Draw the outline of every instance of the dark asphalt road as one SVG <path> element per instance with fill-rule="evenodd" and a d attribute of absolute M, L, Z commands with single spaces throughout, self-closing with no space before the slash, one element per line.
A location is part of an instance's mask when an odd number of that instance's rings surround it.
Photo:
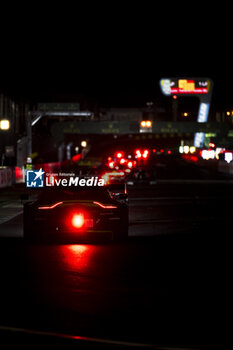
<path fill-rule="evenodd" d="M 129 190 L 130 202 L 130 232 L 128 241 L 120 244 L 107 243 L 103 244 L 73 245 L 27 245 L 20 239 L 1 239 L 0 244 L 0 274 L 1 278 L 0 299 L 0 326 L 6 326 L 94 337 L 146 343 L 167 346 L 180 346 L 204 348 L 213 343 L 223 319 L 223 312 L 227 307 L 231 288 L 230 283 L 231 250 L 230 237 L 232 230 L 232 208 L 233 184 L 199 183 L 165 183 L 153 186 L 140 186 Z M 20 216 L 1 225 L 1 229 L 20 226 Z"/>

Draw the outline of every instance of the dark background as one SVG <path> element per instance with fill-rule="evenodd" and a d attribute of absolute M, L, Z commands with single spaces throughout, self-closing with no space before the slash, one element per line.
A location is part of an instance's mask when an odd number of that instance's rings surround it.
<path fill-rule="evenodd" d="M 15 6 L 2 11 L 1 31 L 0 80 L 0 89 L 14 98 L 33 102 L 46 101 L 78 100 L 80 94 L 97 100 L 103 106 L 132 106 L 143 105 L 148 101 L 160 98 L 159 79 L 163 77 L 211 77 L 214 82 L 214 95 L 213 102 L 217 109 L 232 107 L 233 83 L 231 28 L 231 21 L 227 14 L 227 8 L 211 7 L 211 11 L 207 8 L 203 9 L 198 5 L 182 5 L 172 4 L 157 7 L 139 4 L 127 8 L 124 4 L 100 5 L 57 6 L 51 7 L 43 3 L 39 6 L 29 7 Z"/>

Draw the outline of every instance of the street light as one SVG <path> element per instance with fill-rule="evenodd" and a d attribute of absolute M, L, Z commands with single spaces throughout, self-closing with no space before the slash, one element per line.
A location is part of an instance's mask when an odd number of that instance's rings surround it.
<path fill-rule="evenodd" d="M 81 145 L 84 149 L 87 145 L 87 141 L 83 140 L 82 142 L 81 140 Z"/>
<path fill-rule="evenodd" d="M 0 120 L 0 130 L 9 130 L 10 128 L 10 121 L 6 119 L 2 119 L 4 120 Z"/>

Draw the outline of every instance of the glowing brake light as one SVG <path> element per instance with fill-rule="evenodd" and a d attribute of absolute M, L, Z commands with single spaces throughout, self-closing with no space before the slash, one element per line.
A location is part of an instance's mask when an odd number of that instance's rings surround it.
<path fill-rule="evenodd" d="M 109 205 L 105 205 L 99 202 L 93 202 L 93 204 L 95 204 L 101 207 L 101 208 L 108 209 L 116 209 L 117 207 L 118 206 Z"/>
<path fill-rule="evenodd" d="M 137 158 L 141 158 L 142 155 L 140 150 L 137 150 L 135 151 L 136 155 Z"/>
<path fill-rule="evenodd" d="M 46 206 L 38 207 L 38 209 L 52 209 L 64 203 L 62 202 L 58 202 L 50 206 Z"/>
<path fill-rule="evenodd" d="M 144 156 L 142 157 L 146 159 L 148 156 L 149 152 L 146 148 L 146 151 L 145 149 L 142 156 Z"/>
<path fill-rule="evenodd" d="M 116 155 L 117 158 L 122 158 L 123 156 L 123 152 L 117 152 Z"/>
<path fill-rule="evenodd" d="M 82 228 L 80 227 L 84 226 L 85 221 L 84 218 L 83 214 L 75 214 L 72 216 L 71 223 L 74 228 Z"/>
<path fill-rule="evenodd" d="M 111 168 L 114 168 L 114 162 L 110 161 L 112 162 L 109 162 L 108 166 Z"/>

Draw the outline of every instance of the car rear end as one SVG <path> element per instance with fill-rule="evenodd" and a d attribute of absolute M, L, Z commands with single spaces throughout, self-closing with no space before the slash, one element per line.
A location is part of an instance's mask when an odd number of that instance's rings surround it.
<path fill-rule="evenodd" d="M 109 197 L 108 201 L 98 200 L 66 200 L 54 202 L 44 203 L 37 201 L 33 203 L 26 203 L 24 210 L 24 225 L 25 237 L 41 241 L 67 240 L 72 241 L 77 241 L 102 238 L 115 239 L 120 236 L 122 227 L 125 229 L 128 224 L 128 208 L 126 204 L 117 201 Z"/>

